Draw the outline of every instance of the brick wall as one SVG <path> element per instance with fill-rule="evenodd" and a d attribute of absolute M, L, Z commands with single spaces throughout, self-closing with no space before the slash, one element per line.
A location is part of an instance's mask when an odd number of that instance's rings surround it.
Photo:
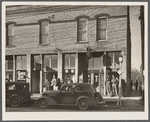
<path fill-rule="evenodd" d="M 71 11 L 65 11 L 54 13 L 41 14 L 31 16 L 31 13 L 24 13 L 23 15 L 19 15 L 11 16 L 6 17 L 6 22 L 13 21 L 17 23 L 15 27 L 15 39 L 14 43 L 15 47 L 10 48 L 6 48 L 6 55 L 19 54 L 26 54 L 30 53 L 34 54 L 43 53 L 54 53 L 54 49 L 57 48 L 61 49 L 64 52 L 84 52 L 86 51 L 86 47 L 89 46 L 93 48 L 94 50 L 99 51 L 111 51 L 122 50 L 126 51 L 127 45 L 126 47 L 127 35 L 127 19 L 126 15 L 127 15 L 126 7 L 124 6 L 116 6 L 118 7 L 114 7 L 94 8 L 92 7 L 88 9 L 75 10 Z M 109 14 L 108 22 L 107 39 L 106 41 L 101 41 L 97 42 L 96 39 L 96 20 L 95 16 L 102 13 Z M 48 45 L 39 45 L 39 27 L 38 20 L 45 18 L 47 18 L 52 15 L 55 15 L 55 17 L 52 21 L 49 26 L 49 40 L 47 44 Z M 82 15 L 85 15 L 90 17 L 88 21 L 87 43 L 77 43 L 77 21 L 75 18 Z"/>

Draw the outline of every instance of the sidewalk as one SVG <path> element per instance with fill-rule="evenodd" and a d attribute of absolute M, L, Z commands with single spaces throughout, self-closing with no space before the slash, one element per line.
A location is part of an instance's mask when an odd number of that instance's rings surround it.
<path fill-rule="evenodd" d="M 121 97 L 121 98 L 123 105 L 121 106 L 122 105 L 117 105 L 118 100 L 118 96 L 116 97 L 117 96 L 113 97 L 105 97 L 105 96 L 103 97 L 105 102 L 106 102 L 105 105 L 105 107 L 110 108 L 116 109 L 127 110 L 132 110 L 136 111 L 137 110 L 144 111 L 144 105 L 142 101 L 140 100 L 141 98 L 141 96 L 139 92 L 137 92 L 133 91 L 133 93 L 132 91 L 129 97 Z"/>

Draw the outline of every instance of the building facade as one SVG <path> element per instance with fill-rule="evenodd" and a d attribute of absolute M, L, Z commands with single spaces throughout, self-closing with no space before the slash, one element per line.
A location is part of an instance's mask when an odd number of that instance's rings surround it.
<path fill-rule="evenodd" d="M 127 50 L 131 50 L 130 41 L 128 37 L 128 21 L 127 6 L 104 6 L 100 5 L 88 6 L 67 6 L 61 5 L 63 6 L 6 6 L 6 57 L 5 62 L 6 66 L 6 77 L 11 80 L 17 82 L 23 81 L 25 82 L 29 82 L 30 86 L 30 91 L 33 93 L 42 93 L 45 81 L 59 78 L 65 80 L 69 77 L 74 82 L 88 82 L 95 85 L 98 91 L 105 95 L 106 95 L 105 82 L 107 77 L 112 78 L 112 74 L 119 78 L 118 71 L 120 68 L 119 58 L 121 54 L 123 58 L 122 67 L 122 79 L 124 82 L 124 87 L 130 80 L 130 67 L 131 63 L 130 59 L 131 53 Z"/>

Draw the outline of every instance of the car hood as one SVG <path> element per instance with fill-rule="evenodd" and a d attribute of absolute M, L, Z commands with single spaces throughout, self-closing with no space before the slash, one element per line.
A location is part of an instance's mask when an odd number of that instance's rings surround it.
<path fill-rule="evenodd" d="M 61 90 L 53 91 L 52 91 L 48 90 L 50 91 L 46 91 L 41 95 L 47 94 L 49 96 L 56 96 L 60 91 Z"/>

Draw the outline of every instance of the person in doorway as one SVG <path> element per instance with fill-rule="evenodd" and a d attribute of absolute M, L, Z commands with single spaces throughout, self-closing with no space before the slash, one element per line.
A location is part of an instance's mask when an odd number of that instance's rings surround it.
<path fill-rule="evenodd" d="M 106 94 L 109 95 L 110 95 L 110 82 L 108 77 L 107 77 L 106 81 L 105 85 L 106 83 Z"/>
<path fill-rule="evenodd" d="M 130 89 L 132 93 L 133 81 L 133 80 L 131 80 L 130 85 Z"/>
<path fill-rule="evenodd" d="M 57 82 L 56 79 L 52 79 L 53 83 L 53 90 L 57 91 L 55 90 L 57 90 L 57 85 L 56 87 Z"/>
<path fill-rule="evenodd" d="M 136 91 L 137 93 L 138 85 L 138 81 L 136 80 L 135 85 Z"/>
<path fill-rule="evenodd" d="M 54 90 L 54 80 L 52 78 L 51 85 L 51 90 Z"/>
<path fill-rule="evenodd" d="M 45 84 L 46 90 L 50 90 L 50 84 L 48 80 L 49 79 L 46 79 Z"/>
<path fill-rule="evenodd" d="M 120 94 L 118 93 L 119 91 L 119 80 L 117 76 L 116 78 L 116 82 L 117 94 Z"/>
<path fill-rule="evenodd" d="M 117 92 L 117 82 L 115 76 L 113 74 L 111 82 L 112 84 L 112 91 L 113 95 L 118 95 Z"/>
<path fill-rule="evenodd" d="M 59 88 L 57 89 L 60 90 L 61 86 L 60 78 L 57 79 L 57 84 L 55 85 Z"/>

